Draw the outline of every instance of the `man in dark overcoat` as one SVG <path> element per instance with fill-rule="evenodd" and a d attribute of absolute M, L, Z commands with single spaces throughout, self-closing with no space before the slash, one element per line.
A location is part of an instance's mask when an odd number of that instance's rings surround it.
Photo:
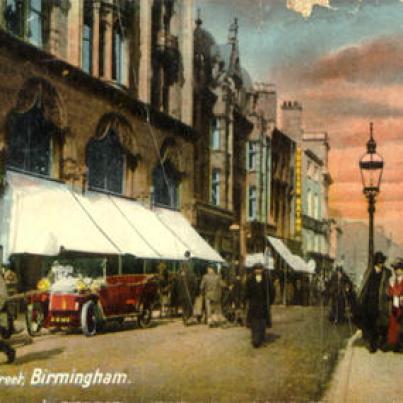
<path fill-rule="evenodd" d="M 248 278 L 245 289 L 245 298 L 248 304 L 248 313 L 247 321 L 251 327 L 252 345 L 256 348 L 260 346 L 265 340 L 266 326 L 271 327 L 271 320 L 270 305 L 274 302 L 275 294 L 274 288 L 268 270 L 264 270 L 263 264 L 255 264 L 253 267 L 253 274 Z"/>
<path fill-rule="evenodd" d="M 177 296 L 179 303 L 182 308 L 184 322 L 187 324 L 187 321 L 192 317 L 193 313 L 193 309 L 194 301 L 196 296 L 197 288 L 197 279 L 193 272 L 187 263 L 183 263 L 177 277 L 176 282 L 177 291 Z"/>
<path fill-rule="evenodd" d="M 387 258 L 383 253 L 379 251 L 375 253 L 373 260 L 373 268 L 367 274 L 363 281 L 363 285 L 358 300 L 360 308 L 360 324 L 362 328 L 364 338 L 368 340 L 369 344 L 369 351 L 373 353 L 380 347 L 383 347 L 386 343 L 387 330 L 390 307 L 389 298 L 387 292 L 390 278 L 392 274 L 390 270 L 384 265 Z"/>

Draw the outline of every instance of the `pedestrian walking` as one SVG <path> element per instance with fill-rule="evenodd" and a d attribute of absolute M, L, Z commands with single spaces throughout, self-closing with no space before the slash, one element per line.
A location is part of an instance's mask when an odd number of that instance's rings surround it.
<path fill-rule="evenodd" d="M 335 271 L 330 280 L 328 286 L 327 294 L 330 301 L 330 307 L 329 320 L 335 324 L 342 323 L 346 320 L 346 308 L 351 312 L 352 308 L 350 305 L 351 299 L 351 294 L 353 291 L 353 286 L 351 281 L 347 275 L 343 270 L 342 266 L 337 266 Z"/>
<path fill-rule="evenodd" d="M 379 348 L 384 348 L 386 344 L 386 340 L 389 317 L 389 301 L 388 292 L 389 280 L 391 276 L 391 271 L 384 265 L 387 258 L 381 251 L 375 253 L 373 260 L 374 266 L 368 273 L 365 279 L 358 299 L 360 308 L 360 326 L 363 332 L 363 337 L 369 341 L 369 350 L 372 354 Z"/>
<path fill-rule="evenodd" d="M 7 306 L 7 302 L 8 294 L 6 284 L 2 274 L 0 274 L 0 310 L 1 320 L 0 329 L 0 333 L 4 334 L 8 334 L 9 331 L 6 326 L 7 326 L 9 320 L 8 317 Z M 10 363 L 14 361 L 16 353 L 14 348 L 11 347 L 8 343 L 3 340 L 0 340 L 0 351 L 4 353 L 7 357 L 7 361 Z"/>
<path fill-rule="evenodd" d="M 210 327 L 214 327 L 222 324 L 225 320 L 222 314 L 222 308 L 221 304 L 222 298 L 222 290 L 225 285 L 224 281 L 221 278 L 215 271 L 211 264 L 207 269 L 207 273 L 203 276 L 200 287 L 201 294 L 204 296 L 205 300 L 206 313 L 207 317 L 207 322 Z"/>
<path fill-rule="evenodd" d="M 158 266 L 158 290 L 160 305 L 160 317 L 167 317 L 168 315 L 170 301 L 171 295 L 171 285 L 169 279 L 169 273 L 165 263 L 161 262 Z"/>
<path fill-rule="evenodd" d="M 403 328 L 402 324 L 403 320 L 403 258 L 398 258 L 393 265 L 394 271 L 394 275 L 390 279 L 388 291 L 388 294 L 392 301 L 392 307 L 388 327 L 388 345 L 396 352 L 401 352 L 403 348 Z"/>
<path fill-rule="evenodd" d="M 176 283 L 177 289 L 177 294 L 179 303 L 182 308 L 182 314 L 183 320 L 185 325 L 189 324 L 189 322 L 193 314 L 193 309 L 197 288 L 197 280 L 195 276 L 187 263 L 183 263 L 179 272 Z"/>
<path fill-rule="evenodd" d="M 264 268 L 262 264 L 255 264 L 253 267 L 254 272 L 248 279 L 246 284 L 245 297 L 248 304 L 248 310 L 247 321 L 251 327 L 252 345 L 256 348 L 260 346 L 265 340 L 266 327 L 271 327 L 271 320 L 270 305 L 274 302 L 275 294 L 274 288 L 268 271 L 264 272 Z"/>

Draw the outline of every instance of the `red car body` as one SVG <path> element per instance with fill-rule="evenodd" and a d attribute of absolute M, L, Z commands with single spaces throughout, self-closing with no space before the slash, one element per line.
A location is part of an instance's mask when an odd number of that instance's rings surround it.
<path fill-rule="evenodd" d="M 157 283 L 153 275 L 140 274 L 114 275 L 105 277 L 104 284 L 95 291 L 89 288 L 73 292 L 38 291 L 27 296 L 27 312 L 26 319 L 28 331 L 31 335 L 36 335 L 42 327 L 58 329 L 67 328 L 82 328 L 83 332 L 88 336 L 95 334 L 100 325 L 110 320 L 122 321 L 127 317 L 137 318 L 140 326 L 144 327 L 148 326 L 151 319 L 152 307 L 157 294 Z M 85 316 L 84 310 L 89 311 Z"/>

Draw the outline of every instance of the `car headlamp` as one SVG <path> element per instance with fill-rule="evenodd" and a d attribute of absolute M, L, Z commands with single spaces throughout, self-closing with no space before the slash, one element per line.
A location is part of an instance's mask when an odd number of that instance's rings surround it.
<path fill-rule="evenodd" d="M 37 289 L 41 291 L 45 291 L 49 290 L 50 286 L 50 282 L 48 278 L 42 278 L 37 284 Z"/>

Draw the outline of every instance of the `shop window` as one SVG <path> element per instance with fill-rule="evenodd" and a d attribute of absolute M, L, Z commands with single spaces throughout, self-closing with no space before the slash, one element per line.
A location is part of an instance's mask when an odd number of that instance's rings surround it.
<path fill-rule="evenodd" d="M 51 139 L 55 129 L 54 125 L 46 119 L 42 110 L 38 102 L 31 109 L 24 113 L 20 113 L 16 112 L 11 119 L 9 124 L 7 165 L 11 167 L 24 171 L 49 176 L 51 169 Z"/>
<path fill-rule="evenodd" d="M 155 168 L 153 172 L 153 177 L 154 199 L 155 204 L 174 209 L 179 209 L 179 195 L 180 175 L 179 173 L 169 159 L 163 163 L 159 163 Z"/>
<path fill-rule="evenodd" d="M 91 3 L 87 1 L 84 6 L 84 11 L 82 41 L 82 68 L 85 72 L 90 73 L 92 68 L 92 39 L 93 27 Z"/>
<path fill-rule="evenodd" d="M 254 186 L 249 186 L 248 197 L 248 216 L 250 220 L 253 220 L 257 218 L 257 200 L 256 187 Z"/>
<path fill-rule="evenodd" d="M 88 182 L 90 188 L 97 190 L 103 190 L 119 194 L 123 194 L 123 181 L 125 169 L 125 154 L 118 137 L 114 129 L 109 129 L 106 135 L 100 139 L 93 139 L 89 144 L 87 150 Z"/>
<path fill-rule="evenodd" d="M 211 201 L 213 205 L 219 206 L 220 204 L 220 170 L 218 169 L 213 169 L 212 171 L 211 184 Z"/>

